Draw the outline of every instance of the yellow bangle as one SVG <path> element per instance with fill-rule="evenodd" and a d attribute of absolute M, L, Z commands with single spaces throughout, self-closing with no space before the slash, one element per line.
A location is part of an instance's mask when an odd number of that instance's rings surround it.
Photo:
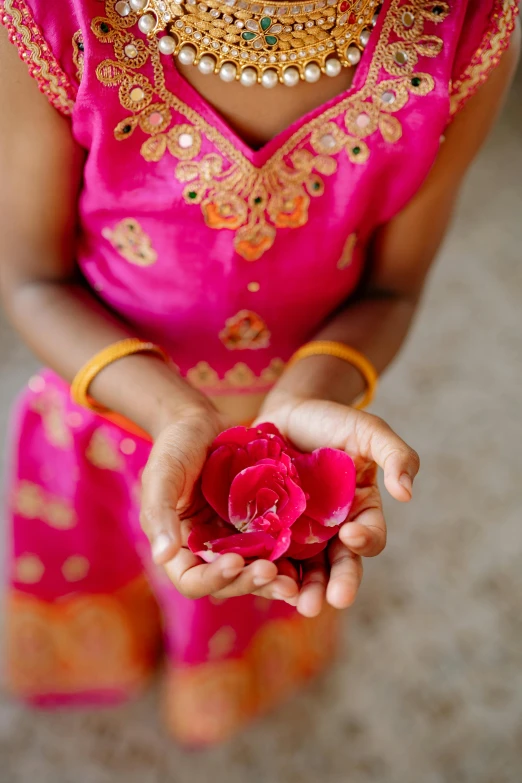
<path fill-rule="evenodd" d="M 76 375 L 71 386 L 71 398 L 77 404 L 101 414 L 109 412 L 106 408 L 97 404 L 88 394 L 90 386 L 98 374 L 105 368 L 117 360 L 134 354 L 147 352 L 156 354 L 167 362 L 171 361 L 165 351 L 155 344 L 134 338 L 128 338 L 107 347 L 93 357 Z"/>
<path fill-rule="evenodd" d="M 340 359 L 352 365 L 361 372 L 366 382 L 367 387 L 362 399 L 354 406 L 358 409 L 364 409 L 371 403 L 375 395 L 378 383 L 378 375 L 376 370 L 372 363 L 361 353 L 355 349 L 340 342 L 328 341 L 313 341 L 304 345 L 296 351 L 289 361 L 288 368 L 302 359 L 313 356 L 324 355 L 332 356 Z"/>

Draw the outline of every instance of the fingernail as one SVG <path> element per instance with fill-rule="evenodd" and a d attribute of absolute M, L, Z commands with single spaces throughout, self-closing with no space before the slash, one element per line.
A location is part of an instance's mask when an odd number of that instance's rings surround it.
<path fill-rule="evenodd" d="M 258 576 L 253 578 L 253 584 L 258 587 L 268 584 L 268 583 L 273 580 L 269 577 L 262 577 Z"/>
<path fill-rule="evenodd" d="M 399 483 L 407 490 L 410 495 L 412 494 L 412 480 L 411 478 L 408 474 L 404 473 L 400 475 L 399 479 Z"/>
<path fill-rule="evenodd" d="M 242 572 L 243 568 L 244 567 L 236 568 L 238 567 L 234 568 L 225 568 L 222 572 L 223 577 L 226 579 L 232 579 L 236 577 Z"/>
<path fill-rule="evenodd" d="M 159 559 L 163 557 L 172 547 L 174 543 L 174 538 L 166 533 L 159 533 L 154 539 L 151 544 L 152 554 L 154 559 Z"/>

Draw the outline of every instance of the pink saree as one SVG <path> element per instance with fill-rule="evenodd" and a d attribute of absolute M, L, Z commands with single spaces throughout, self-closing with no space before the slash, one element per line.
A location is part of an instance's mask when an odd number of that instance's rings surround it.
<path fill-rule="evenodd" d="M 392 218 L 418 191 L 437 155 L 440 140 L 451 118 L 485 80 L 507 46 L 517 10 L 515 0 L 385 1 L 378 22 L 349 90 L 301 119 L 256 152 L 248 147 L 139 31 L 135 14 L 121 15 L 125 3 L 110 0 L 63 0 L 59 9 L 45 0 L 0 0 L 2 20 L 43 93 L 70 122 L 74 137 L 87 152 L 79 214 L 78 265 L 89 286 L 140 335 L 165 347 L 187 380 L 212 397 L 233 402 L 241 394 L 261 400 L 280 374 L 288 358 L 352 294 L 364 267 L 367 245 L 376 227 Z M 144 685 L 163 650 L 167 663 L 166 713 L 170 727 L 182 741 L 195 745 L 223 740 L 252 717 L 269 708 L 326 665 L 335 649 L 336 618 L 328 611 L 315 620 L 303 620 L 289 606 L 249 597 L 221 602 L 183 599 L 150 560 L 147 544 L 138 526 L 140 479 L 150 444 L 71 404 L 68 387 L 50 371 L 34 377 L 18 402 L 13 422 L 13 452 L 9 499 L 12 539 L 7 608 L 7 675 L 13 692 L 41 706 L 113 702 L 127 697 Z M 405 9 L 414 14 L 414 25 L 405 26 Z"/>

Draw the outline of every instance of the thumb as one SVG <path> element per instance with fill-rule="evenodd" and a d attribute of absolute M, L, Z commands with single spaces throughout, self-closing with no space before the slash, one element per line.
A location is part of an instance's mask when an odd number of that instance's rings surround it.
<path fill-rule="evenodd" d="M 202 469 L 206 453 L 207 443 L 199 443 L 190 430 L 182 422 L 168 426 L 158 437 L 153 447 L 142 477 L 142 501 L 140 517 L 140 523 L 150 542 L 154 561 L 160 565 L 169 562 L 177 553 L 181 547 L 180 518 L 177 509 L 180 500 L 189 494 Z"/>

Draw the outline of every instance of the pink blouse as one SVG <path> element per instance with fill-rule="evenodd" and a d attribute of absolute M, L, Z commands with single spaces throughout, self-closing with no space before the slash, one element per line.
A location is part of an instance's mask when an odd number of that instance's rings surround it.
<path fill-rule="evenodd" d="M 376 227 L 391 219 L 416 193 L 437 156 L 441 137 L 453 115 L 485 80 L 507 46 L 517 11 L 516 0 L 454 0 L 436 3 L 425 0 L 386 0 L 350 89 L 292 124 L 259 150 L 252 151 L 177 72 L 173 58 L 166 58 L 138 31 L 136 15 L 117 0 L 0 0 L 4 23 L 44 94 L 70 121 L 75 139 L 87 152 L 80 206 L 80 232 L 77 251 L 78 264 L 89 284 L 107 304 L 143 336 L 163 344 L 188 380 L 212 395 L 266 391 L 281 372 L 286 360 L 354 290 L 363 269 L 368 241 Z M 404 13 L 406 9 L 414 14 L 413 25 Z"/>

